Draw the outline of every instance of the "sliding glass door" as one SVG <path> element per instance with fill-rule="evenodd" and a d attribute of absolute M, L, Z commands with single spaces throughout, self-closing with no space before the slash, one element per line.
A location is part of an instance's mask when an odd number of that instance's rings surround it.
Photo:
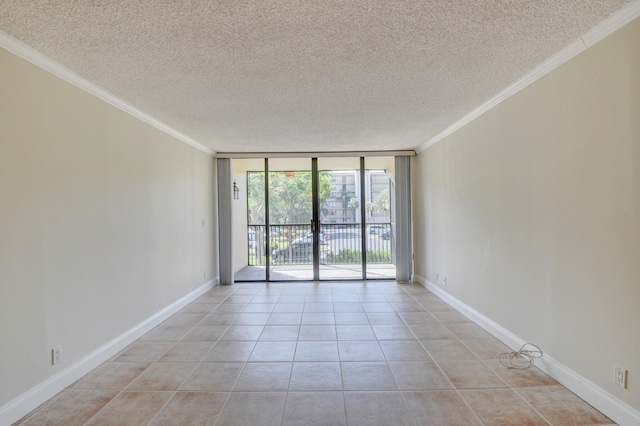
<path fill-rule="evenodd" d="M 315 255 L 314 244 L 315 230 L 312 226 L 314 215 L 314 208 L 312 160 L 301 158 L 274 158 L 268 160 L 268 180 L 267 184 L 268 218 L 268 233 L 270 260 L 268 280 L 279 281 L 312 280 L 317 279 L 314 269 L 318 269 L 314 262 Z"/>
<path fill-rule="evenodd" d="M 239 185 L 246 194 L 246 201 L 237 204 L 239 213 L 234 214 L 234 220 L 241 220 L 240 206 L 245 205 L 247 221 L 243 240 L 247 242 L 246 253 L 236 267 L 236 281 L 358 280 L 363 279 L 395 279 L 393 208 L 393 157 L 323 157 L 319 158 L 272 158 L 256 160 L 239 160 L 234 165 L 234 179 L 245 178 Z M 238 163 L 245 166 L 244 176 L 238 173 Z"/>
<path fill-rule="evenodd" d="M 365 248 L 366 240 L 366 232 L 363 227 L 361 177 L 360 157 L 341 158 L 337 157 L 318 158 L 319 204 L 319 228 L 320 250 L 319 279 L 325 280 L 346 279 L 363 279 L 364 260 L 362 254 Z"/>

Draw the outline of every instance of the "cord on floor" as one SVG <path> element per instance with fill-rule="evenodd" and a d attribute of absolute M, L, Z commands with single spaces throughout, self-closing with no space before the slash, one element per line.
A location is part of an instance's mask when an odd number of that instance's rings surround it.
<path fill-rule="evenodd" d="M 541 349 L 537 345 L 530 343 L 526 343 L 517 351 L 499 354 L 499 359 L 502 365 L 510 369 L 518 369 L 522 370 L 530 368 L 534 366 L 534 359 L 542 357 L 543 354 Z"/>

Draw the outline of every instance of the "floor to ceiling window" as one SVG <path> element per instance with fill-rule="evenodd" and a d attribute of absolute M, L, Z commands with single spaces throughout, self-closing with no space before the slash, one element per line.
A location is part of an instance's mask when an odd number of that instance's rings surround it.
<path fill-rule="evenodd" d="M 323 157 L 309 158 L 233 159 L 233 177 L 238 196 L 233 201 L 234 265 L 235 281 L 265 281 L 392 279 L 396 278 L 395 261 L 395 241 L 393 217 L 393 157 Z"/>

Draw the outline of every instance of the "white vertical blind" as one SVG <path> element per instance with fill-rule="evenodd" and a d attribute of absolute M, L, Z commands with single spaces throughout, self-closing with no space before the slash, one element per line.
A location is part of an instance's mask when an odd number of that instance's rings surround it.
<path fill-rule="evenodd" d="M 234 284 L 233 260 L 232 219 L 232 184 L 231 161 L 229 158 L 217 158 L 218 201 L 219 247 L 219 264 L 220 284 Z"/>
<path fill-rule="evenodd" d="M 396 216 L 395 220 L 396 226 L 395 232 L 396 244 L 396 281 L 409 282 L 412 278 L 412 243 L 411 210 L 410 163 L 411 156 L 395 156 L 395 208 Z"/>

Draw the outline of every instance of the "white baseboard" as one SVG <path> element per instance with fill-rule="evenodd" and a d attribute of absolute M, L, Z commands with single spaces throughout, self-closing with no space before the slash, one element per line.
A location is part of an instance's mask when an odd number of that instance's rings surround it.
<path fill-rule="evenodd" d="M 617 423 L 621 425 L 640 425 L 640 412 L 566 366 L 562 364 L 547 354 L 543 354 L 542 358 L 535 363 L 537 367 Z M 493 321 L 447 292 L 442 288 L 419 275 L 414 275 L 415 280 L 472 321 L 514 350 L 519 350 L 526 341 Z"/>
<path fill-rule="evenodd" d="M 145 320 L 99 348 L 82 359 L 39 384 L 0 408 L 0 426 L 10 425 L 20 419 L 39 406 L 112 357 L 120 351 L 203 294 L 215 286 L 217 280 L 211 280 L 157 312 Z"/>

